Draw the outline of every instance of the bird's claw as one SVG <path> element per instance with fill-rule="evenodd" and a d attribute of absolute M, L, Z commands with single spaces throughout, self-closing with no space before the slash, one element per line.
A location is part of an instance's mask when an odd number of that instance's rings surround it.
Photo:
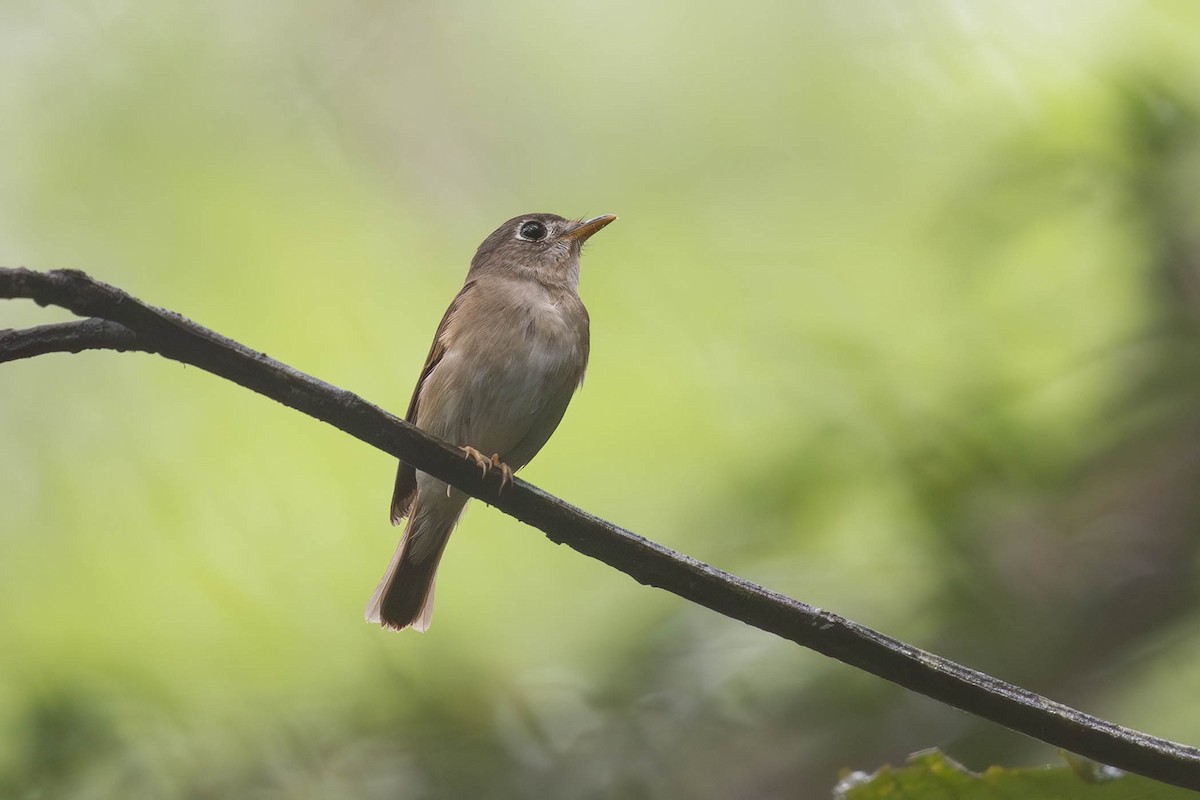
<path fill-rule="evenodd" d="M 500 486 L 497 494 L 501 494 L 506 487 L 512 485 L 513 481 L 513 470 L 505 463 L 500 460 L 499 454 L 493 454 L 491 461 L 492 467 L 500 470 L 501 476 Z"/>
<path fill-rule="evenodd" d="M 481 469 L 481 478 L 486 478 L 493 468 L 498 470 L 500 474 L 500 486 L 497 494 L 502 493 L 506 487 L 511 486 L 513 482 L 513 470 L 501 460 L 499 454 L 493 454 L 490 459 L 473 447 L 463 445 L 462 449 L 466 458 L 470 460 Z"/>
<path fill-rule="evenodd" d="M 474 462 L 481 470 L 481 477 L 486 478 L 492 466 L 492 461 L 475 448 L 469 446 L 465 446 L 461 448 L 464 452 L 466 458 Z"/>

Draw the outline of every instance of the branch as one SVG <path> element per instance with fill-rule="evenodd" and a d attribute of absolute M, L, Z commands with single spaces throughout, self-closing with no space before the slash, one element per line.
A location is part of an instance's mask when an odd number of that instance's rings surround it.
<path fill-rule="evenodd" d="M 107 320 L 94 318 L 83 321 L 45 325 L 22 330 L 0 329 L 0 363 L 56 352 L 77 353 L 87 349 L 109 349 L 119 351 L 141 350 L 154 353 L 152 346 L 139 344 L 135 332 L 121 325 Z"/>
<path fill-rule="evenodd" d="M 174 313 L 149 306 L 124 292 L 72 269 L 47 272 L 0 268 L 0 298 L 26 298 L 98 319 L 0 333 L 0 362 L 47 353 L 99 348 L 153 352 L 206 370 L 325 422 L 468 493 L 543 531 L 550 539 L 610 565 L 646 585 L 655 586 L 917 692 L 1052 745 L 1119 768 L 1182 787 L 1200 790 L 1200 750 L 1118 726 L 904 643 L 832 613 L 796 601 L 664 547 L 570 505 L 519 479 L 501 495 L 458 451 L 348 391 L 326 384 Z"/>

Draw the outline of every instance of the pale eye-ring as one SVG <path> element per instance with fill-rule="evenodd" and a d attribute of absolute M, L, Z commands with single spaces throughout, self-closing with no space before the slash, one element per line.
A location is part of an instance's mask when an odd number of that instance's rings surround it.
<path fill-rule="evenodd" d="M 530 220 L 521 224 L 518 231 L 519 238 L 531 241 L 542 241 L 548 236 L 548 230 L 544 224 L 535 220 Z"/>

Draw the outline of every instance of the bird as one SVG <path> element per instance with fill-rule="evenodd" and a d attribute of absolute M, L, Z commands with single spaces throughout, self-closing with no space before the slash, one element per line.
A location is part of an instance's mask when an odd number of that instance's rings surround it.
<path fill-rule="evenodd" d="M 512 482 L 513 473 L 527 464 L 543 447 L 560 422 L 585 373 L 590 349 L 589 315 L 578 294 L 581 250 L 586 240 L 618 218 L 611 214 L 575 220 L 548 213 L 529 213 L 507 220 L 481 243 L 471 261 L 465 282 L 443 315 L 407 410 L 406 420 L 426 432 L 460 448 L 485 476 L 498 472 L 500 493 Z M 408 521 L 392 560 L 366 607 L 366 620 L 387 629 L 427 631 L 432 617 L 437 569 L 450 536 L 470 499 L 465 493 L 400 461 L 389 511 L 393 526 Z"/>

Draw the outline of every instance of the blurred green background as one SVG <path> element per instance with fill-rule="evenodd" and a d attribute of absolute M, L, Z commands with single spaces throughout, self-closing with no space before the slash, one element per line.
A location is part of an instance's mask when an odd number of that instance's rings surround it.
<path fill-rule="evenodd" d="M 588 247 L 581 291 L 593 318 L 590 376 L 552 441 L 523 477 L 590 511 L 745 577 L 1108 718 L 1170 738 L 1200 743 L 1200 601 L 1197 576 L 1200 517 L 1200 92 L 1199 6 L 1185 2 L 746 2 L 702 9 L 685 2 L 288 3 L 5 0 L 0 14 L 0 264 L 80 269 L 402 413 L 434 330 L 479 241 L 502 220 L 526 211 L 622 216 Z M 394 462 L 345 435 L 205 373 L 151 356 L 94 352 L 0 365 L 0 796 L 20 798 L 824 797 L 843 768 L 868 769 L 935 745 L 972 767 L 1050 762 L 1054 751 L 634 582 L 476 502 L 450 543 L 431 633 L 391 635 L 361 622 L 361 612 L 398 539 L 386 518 Z M 67 319 L 64 313 L 6 301 L 0 328 Z"/>

